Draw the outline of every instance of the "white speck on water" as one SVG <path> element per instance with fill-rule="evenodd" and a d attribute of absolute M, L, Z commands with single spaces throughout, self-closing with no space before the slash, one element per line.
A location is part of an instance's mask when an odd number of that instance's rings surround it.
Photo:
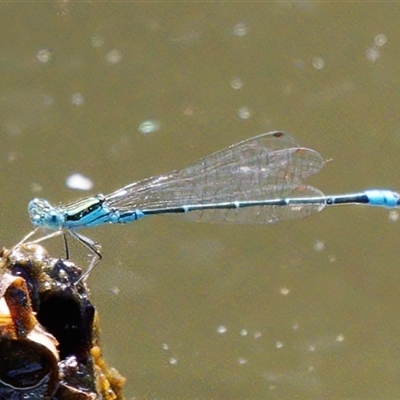
<path fill-rule="evenodd" d="M 223 334 L 227 332 L 227 328 L 224 326 L 222 325 L 218 327 L 217 330 L 218 333 Z"/>
<path fill-rule="evenodd" d="M 36 54 L 36 56 L 39 62 L 44 63 L 46 63 L 50 61 L 53 57 L 52 51 L 48 49 L 44 48 L 45 49 L 40 49 Z"/>
<path fill-rule="evenodd" d="M 155 132 L 159 130 L 160 128 L 160 124 L 158 121 L 154 120 L 147 120 L 145 121 L 144 121 L 140 124 L 138 129 L 140 133 L 145 134 L 147 134 Z"/>
<path fill-rule="evenodd" d="M 106 56 L 106 61 L 107 61 L 111 64 L 116 64 L 120 62 L 122 58 L 122 55 L 120 51 L 116 49 L 113 49 L 108 52 Z"/>
<path fill-rule="evenodd" d="M 231 79 L 230 84 L 231 87 L 235 90 L 240 90 L 243 86 L 243 81 L 238 77 L 234 77 L 236 78 Z"/>
<path fill-rule="evenodd" d="M 66 186 L 72 189 L 81 190 L 89 190 L 93 188 L 93 182 L 87 177 L 79 173 L 77 173 L 70 175 L 66 180 Z"/>
<path fill-rule="evenodd" d="M 80 106 L 84 104 L 85 102 L 84 96 L 80 93 L 73 93 L 71 97 L 71 101 L 73 105 Z"/>
<path fill-rule="evenodd" d="M 314 57 L 312 60 L 312 65 L 315 69 L 320 70 L 324 68 L 325 66 L 325 62 L 323 58 L 321 57 Z"/>
<path fill-rule="evenodd" d="M 240 119 L 249 119 L 251 115 L 251 111 L 246 107 L 241 107 L 238 111 L 238 113 L 237 114 Z"/>
<path fill-rule="evenodd" d="M 233 35 L 238 37 L 242 37 L 246 35 L 248 31 L 248 27 L 247 26 L 244 22 L 239 22 L 241 23 L 238 23 L 233 27 L 232 32 Z"/>

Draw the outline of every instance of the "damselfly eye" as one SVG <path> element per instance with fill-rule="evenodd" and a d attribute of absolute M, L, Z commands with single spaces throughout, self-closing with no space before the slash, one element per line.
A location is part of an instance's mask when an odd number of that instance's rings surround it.
<path fill-rule="evenodd" d="M 50 217 L 51 221 L 55 223 L 56 221 L 57 223 L 58 216 L 59 215 L 55 212 L 53 210 L 50 214 Z"/>

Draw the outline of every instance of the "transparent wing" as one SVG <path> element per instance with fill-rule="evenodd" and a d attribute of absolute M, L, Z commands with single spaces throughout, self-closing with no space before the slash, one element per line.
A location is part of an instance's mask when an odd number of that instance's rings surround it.
<path fill-rule="evenodd" d="M 244 201 L 283 197 L 296 194 L 296 190 L 306 178 L 318 172 L 325 164 L 323 158 L 313 150 L 300 147 L 290 134 L 282 132 L 271 132 L 238 143 L 203 158 L 181 170 L 176 170 L 131 184 L 105 197 L 109 206 L 124 210 L 132 210 L 136 209 L 147 210 L 169 207 L 178 207 L 184 205 L 213 203 L 235 201 Z M 196 212 L 190 219 L 207 220 L 221 220 L 236 215 L 234 210 L 220 211 L 211 211 Z M 250 210 L 241 209 L 240 214 L 249 222 L 250 215 L 265 212 L 266 207 L 255 207 Z M 321 194 L 317 189 L 312 189 L 309 194 Z M 274 219 L 273 212 L 270 217 L 265 215 L 264 219 Z M 288 218 L 291 212 L 287 210 Z M 279 213 L 284 211 L 275 211 Z"/>

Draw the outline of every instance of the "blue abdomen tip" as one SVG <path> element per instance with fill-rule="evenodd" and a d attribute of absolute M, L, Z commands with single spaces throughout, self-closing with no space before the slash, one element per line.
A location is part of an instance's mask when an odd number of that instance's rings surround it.
<path fill-rule="evenodd" d="M 370 206 L 371 205 L 386 207 L 395 207 L 399 206 L 399 194 L 396 193 L 390 190 L 369 190 L 364 193 L 368 196 Z"/>

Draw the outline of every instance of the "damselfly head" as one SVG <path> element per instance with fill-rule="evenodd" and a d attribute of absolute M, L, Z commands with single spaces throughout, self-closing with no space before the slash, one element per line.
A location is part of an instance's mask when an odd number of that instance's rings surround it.
<path fill-rule="evenodd" d="M 42 226 L 52 230 L 57 230 L 62 228 L 65 221 L 64 215 L 54 207 L 47 201 L 43 199 L 35 198 L 29 202 L 28 211 L 31 221 L 34 226 Z"/>
<path fill-rule="evenodd" d="M 397 199 L 397 207 L 400 207 L 400 194 L 398 193 L 396 193 L 397 197 L 396 195 Z"/>

